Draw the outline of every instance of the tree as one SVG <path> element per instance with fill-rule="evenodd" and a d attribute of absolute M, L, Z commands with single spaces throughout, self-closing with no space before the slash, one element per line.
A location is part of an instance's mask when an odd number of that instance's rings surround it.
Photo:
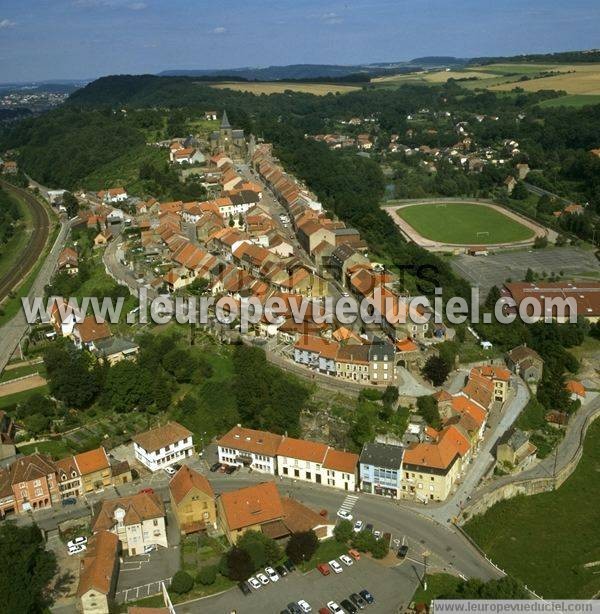
<path fill-rule="evenodd" d="M 334 535 L 337 542 L 343 543 L 347 543 L 353 535 L 353 527 L 351 522 L 347 520 L 342 520 L 334 527 Z"/>
<path fill-rule="evenodd" d="M 29 416 L 25 419 L 25 425 L 26 429 L 32 436 L 36 437 L 41 434 L 49 431 L 51 422 L 50 418 L 40 413 L 36 413 Z"/>
<path fill-rule="evenodd" d="M 374 431 L 372 422 L 368 414 L 363 412 L 357 416 L 356 420 L 349 430 L 348 434 L 355 445 L 356 449 L 361 449 L 364 444 L 365 443 L 372 440 Z"/>
<path fill-rule="evenodd" d="M 437 356 L 430 356 L 426 362 L 422 370 L 422 374 L 435 386 L 441 386 L 449 375 L 450 371 L 450 367 L 443 359 Z"/>
<path fill-rule="evenodd" d="M 427 396 L 417 397 L 417 406 L 418 412 L 425 420 L 429 425 L 438 430 L 442 426 L 438 408 L 437 402 L 433 396 L 429 395 Z"/>
<path fill-rule="evenodd" d="M 520 180 L 515 186 L 512 192 L 511 197 L 515 200 L 523 200 L 527 199 L 529 193 L 525 186 Z"/>
<path fill-rule="evenodd" d="M 79 209 L 79 203 L 76 197 L 70 192 L 65 192 L 62 199 L 62 203 L 66 210 L 68 217 L 71 218 L 75 217 L 78 213 Z"/>
<path fill-rule="evenodd" d="M 180 570 L 175 573 L 171 581 L 170 590 L 178 594 L 184 594 L 189 592 L 193 587 L 194 581 L 191 575 L 184 571 Z"/>
<path fill-rule="evenodd" d="M 110 367 L 106 380 L 102 397 L 103 404 L 112 410 L 124 413 L 132 411 L 142 406 L 146 407 L 152 403 L 153 377 L 149 371 L 140 367 L 137 362 L 129 361 L 119 361 Z"/>
<path fill-rule="evenodd" d="M 485 300 L 484 306 L 492 313 L 495 307 L 495 306 L 502 296 L 499 289 L 497 285 L 493 285 L 490 290 Z"/>
<path fill-rule="evenodd" d="M 42 535 L 37 525 L 28 525 L 19 527 L 11 523 L 0 525 L 0 589 L 2 596 L 2 611 L 8 614 L 40 614 L 48 609 L 51 603 L 47 589 L 48 584 L 55 574 L 57 569 L 54 553 L 46 550 Z"/>
<path fill-rule="evenodd" d="M 352 546 L 360 552 L 366 552 L 371 551 L 373 547 L 376 540 L 372 533 L 369 531 L 361 531 L 361 532 L 354 534 L 352 538 Z"/>
<path fill-rule="evenodd" d="M 371 553 L 375 559 L 383 559 L 388 554 L 389 550 L 389 544 L 387 540 L 381 538 L 376 540 L 375 540 L 373 544 L 370 549 Z"/>
<path fill-rule="evenodd" d="M 535 279 L 535 275 L 534 271 L 530 268 L 528 268 L 526 272 L 524 280 L 525 282 L 532 283 Z"/>
<path fill-rule="evenodd" d="M 398 400 L 399 396 L 399 391 L 397 386 L 387 386 L 383 394 L 382 398 L 383 404 L 391 406 L 395 405 Z"/>
<path fill-rule="evenodd" d="M 317 550 L 319 542 L 317 535 L 313 530 L 309 530 L 309 531 L 296 533 L 291 536 L 286 546 L 286 553 L 293 562 L 297 564 L 310 559 Z"/>
<path fill-rule="evenodd" d="M 253 564 L 249 554 L 244 550 L 235 546 L 227 553 L 227 568 L 230 579 L 237 581 L 245 581 L 254 571 Z"/>
<path fill-rule="evenodd" d="M 197 582 L 205 586 L 214 584 L 216 580 L 217 572 L 217 567 L 213 565 L 209 565 L 201 568 L 198 573 L 196 578 Z"/>

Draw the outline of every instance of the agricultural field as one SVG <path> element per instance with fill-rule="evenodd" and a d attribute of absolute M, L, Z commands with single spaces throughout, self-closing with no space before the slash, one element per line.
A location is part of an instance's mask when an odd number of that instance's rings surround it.
<path fill-rule="evenodd" d="M 583 94 L 574 94 L 572 95 L 567 95 L 543 101 L 537 105 L 544 108 L 563 107 L 567 107 L 580 108 L 584 106 L 600 104 L 600 94 L 591 95 Z"/>
<path fill-rule="evenodd" d="M 361 86 L 332 84 L 328 83 L 300 83 L 278 82 L 223 82 L 210 86 L 217 89 L 228 89 L 256 94 L 278 94 L 287 91 L 306 93 L 321 96 L 333 93 L 347 93 L 361 89 Z"/>
<path fill-rule="evenodd" d="M 495 209 L 477 204 L 456 202 L 457 203 L 431 203 L 419 204 L 401 208 L 396 211 L 399 217 L 415 229 L 421 236 L 434 241 L 451 244 L 482 245 L 517 242 L 532 238 L 533 231 Z"/>
<path fill-rule="evenodd" d="M 521 496 L 498 503 L 483 515 L 474 517 L 463 528 L 497 565 L 545 598 L 565 598 L 580 599 L 591 598 L 600 591 L 600 575 L 597 570 L 600 557 L 600 508 L 597 503 L 600 497 L 600 481 L 597 476 L 600 469 L 600 421 L 590 425 L 585 441 L 583 457 L 572 476 L 557 490 L 532 496 Z"/>

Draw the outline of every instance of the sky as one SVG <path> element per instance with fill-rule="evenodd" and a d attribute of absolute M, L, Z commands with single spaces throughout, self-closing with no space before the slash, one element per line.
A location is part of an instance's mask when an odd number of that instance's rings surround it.
<path fill-rule="evenodd" d="M 600 2 L 595 0 L 360 0 L 86 0 L 0 0 L 0 82 L 18 82 L 51 79 L 87 79 L 109 74 L 154 73 L 169 69 L 224 68 L 311 63 L 349 64 L 406 60 L 427 55 L 448 55 L 466 57 L 557 51 L 600 47 Z"/>

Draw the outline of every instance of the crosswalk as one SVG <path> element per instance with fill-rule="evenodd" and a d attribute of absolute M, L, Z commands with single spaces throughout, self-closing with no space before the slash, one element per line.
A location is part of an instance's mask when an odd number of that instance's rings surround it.
<path fill-rule="evenodd" d="M 340 510 L 343 510 L 349 513 L 351 512 L 355 505 L 359 497 L 356 495 L 347 495 L 344 500 L 340 507 Z"/>

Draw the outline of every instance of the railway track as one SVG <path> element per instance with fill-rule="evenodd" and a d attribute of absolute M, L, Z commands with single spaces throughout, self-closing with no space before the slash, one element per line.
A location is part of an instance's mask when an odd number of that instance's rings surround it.
<path fill-rule="evenodd" d="M 0 180 L 0 186 L 9 194 L 20 198 L 31 211 L 32 219 L 32 232 L 26 247 L 23 251 L 17 265 L 0 278 L 0 302 L 24 279 L 34 266 L 44 249 L 48 237 L 50 226 L 50 220 L 46 209 L 27 191 Z"/>

